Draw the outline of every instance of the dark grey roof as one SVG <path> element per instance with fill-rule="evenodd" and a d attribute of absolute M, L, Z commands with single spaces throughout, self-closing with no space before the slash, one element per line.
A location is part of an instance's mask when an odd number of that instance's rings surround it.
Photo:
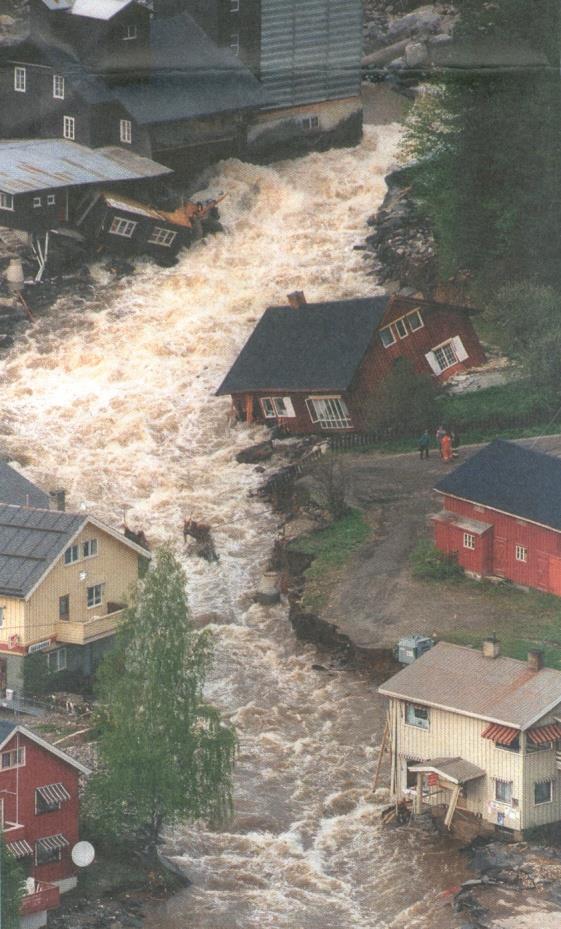
<path fill-rule="evenodd" d="M 132 82 L 129 76 L 124 84 L 113 84 L 111 88 L 113 96 L 139 124 L 158 123 L 204 116 L 217 113 L 263 106 L 267 101 L 261 84 L 239 59 L 228 50 L 218 48 L 187 13 L 173 17 L 154 17 L 151 26 L 151 48 L 150 73 Z"/>
<path fill-rule="evenodd" d="M 0 720 L 0 744 L 3 744 L 10 734 L 17 729 L 17 725 L 13 722 L 5 720 Z"/>
<path fill-rule="evenodd" d="M 0 460 L 0 502 L 22 506 L 29 506 L 48 509 L 50 502 L 49 495 L 43 491 L 5 462 Z"/>
<path fill-rule="evenodd" d="M 523 446 L 502 440 L 495 440 L 449 474 L 436 485 L 436 490 L 496 509 L 561 531 L 561 459 Z"/>
<path fill-rule="evenodd" d="M 30 592 L 48 568 L 62 553 L 70 540 L 83 524 L 85 520 L 85 516 L 61 512 L 0 504 L 0 594 L 7 596 L 24 597 Z"/>
<path fill-rule="evenodd" d="M 286 306 L 274 306 L 267 309 L 218 390 L 217 395 L 258 390 L 347 390 L 386 311 L 389 297 L 385 295 L 378 297 L 307 304 L 297 309 Z"/>

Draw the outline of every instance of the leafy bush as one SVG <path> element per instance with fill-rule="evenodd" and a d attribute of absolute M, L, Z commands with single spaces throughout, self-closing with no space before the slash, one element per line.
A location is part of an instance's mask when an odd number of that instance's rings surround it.
<path fill-rule="evenodd" d="M 411 555 L 412 572 L 414 577 L 422 579 L 439 580 L 458 580 L 463 577 L 463 570 L 452 557 L 446 555 L 429 542 L 423 539 L 416 547 Z"/>
<path fill-rule="evenodd" d="M 420 434 L 432 425 L 437 417 L 436 402 L 440 389 L 430 374 L 417 374 L 408 359 L 399 359 L 392 371 L 380 384 L 366 404 L 365 415 L 367 431 L 382 431 L 386 430 L 392 434 Z"/>

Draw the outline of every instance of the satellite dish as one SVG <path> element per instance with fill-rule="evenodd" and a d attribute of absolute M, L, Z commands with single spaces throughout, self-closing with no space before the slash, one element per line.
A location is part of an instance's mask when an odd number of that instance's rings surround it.
<path fill-rule="evenodd" d="M 25 879 L 25 889 L 26 895 L 30 895 L 35 893 L 35 880 L 32 876 Z"/>
<path fill-rule="evenodd" d="M 94 861 L 95 855 L 95 850 L 92 844 L 86 841 L 80 841 L 72 847 L 71 857 L 74 864 L 79 867 L 87 867 Z"/>

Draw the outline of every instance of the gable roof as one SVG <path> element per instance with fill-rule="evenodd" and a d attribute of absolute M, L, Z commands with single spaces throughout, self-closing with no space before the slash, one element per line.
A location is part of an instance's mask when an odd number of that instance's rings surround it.
<path fill-rule="evenodd" d="M 172 173 L 171 169 L 131 151 L 115 146 L 98 149 L 91 149 L 65 139 L 27 139 L 0 141 L 0 190 L 11 194 L 15 194 L 76 185 L 95 184 L 159 176 Z"/>
<path fill-rule="evenodd" d="M 370 298 L 334 301 L 303 305 L 297 309 L 287 306 L 272 306 L 267 309 L 219 388 L 216 395 L 259 390 L 347 390 L 386 311 L 389 297 L 385 295 Z"/>
<path fill-rule="evenodd" d="M 546 453 L 504 440 L 495 440 L 478 452 L 436 484 L 435 491 L 445 494 L 449 494 L 561 531 L 561 459 Z"/>
<path fill-rule="evenodd" d="M 50 496 L 5 462 L 0 459 L 0 502 L 23 506 L 29 506 L 48 509 L 50 504 Z"/>
<path fill-rule="evenodd" d="M 75 768 L 85 775 L 89 775 L 92 773 L 90 769 L 66 753 L 37 735 L 31 730 L 21 725 L 6 721 L 0 721 L 0 752 L 14 735 L 18 733 L 34 742 L 42 748 L 55 755 L 63 761 Z"/>
<path fill-rule="evenodd" d="M 537 672 L 530 670 L 525 662 L 505 657 L 487 658 L 479 650 L 440 641 L 430 650 L 388 680 L 379 690 L 381 694 L 446 710 L 523 730 L 528 728 L 561 702 L 561 672 L 546 667 Z"/>
<path fill-rule="evenodd" d="M 124 545 L 146 558 L 151 558 L 148 551 L 90 515 L 68 513 L 55 510 L 44 510 L 4 504 L 0 503 L 0 595 L 23 598 L 29 598 L 62 554 L 86 524 L 90 523 L 110 535 Z"/>
<path fill-rule="evenodd" d="M 133 3 L 135 0 L 74 0 L 71 10 L 72 15 L 75 15 L 102 20 L 109 20 L 126 7 Z"/>

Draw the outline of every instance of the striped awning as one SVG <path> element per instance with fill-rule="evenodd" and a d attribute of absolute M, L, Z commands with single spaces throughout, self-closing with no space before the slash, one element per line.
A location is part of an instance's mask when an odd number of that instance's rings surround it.
<path fill-rule="evenodd" d="M 51 851 L 69 846 L 69 842 L 63 834 L 57 834 L 55 835 L 41 838 L 37 840 L 37 846 L 47 851 Z"/>
<path fill-rule="evenodd" d="M 486 727 L 482 733 L 482 737 L 489 739 L 493 742 L 508 745 L 512 744 L 520 734 L 519 730 L 509 727 L 496 724 L 491 724 Z"/>
<path fill-rule="evenodd" d="M 16 859 L 24 858 L 33 854 L 33 850 L 30 844 L 24 840 L 16 841 L 11 843 L 7 843 L 6 848 L 9 854 Z"/>
<path fill-rule="evenodd" d="M 70 794 L 64 785 L 61 782 L 37 788 L 37 792 L 47 804 L 52 804 L 65 801 L 70 799 Z"/>
<path fill-rule="evenodd" d="M 537 745 L 555 741 L 561 738 L 561 725 L 557 723 L 547 725 L 533 728 L 528 730 L 528 738 L 531 743 Z"/>

